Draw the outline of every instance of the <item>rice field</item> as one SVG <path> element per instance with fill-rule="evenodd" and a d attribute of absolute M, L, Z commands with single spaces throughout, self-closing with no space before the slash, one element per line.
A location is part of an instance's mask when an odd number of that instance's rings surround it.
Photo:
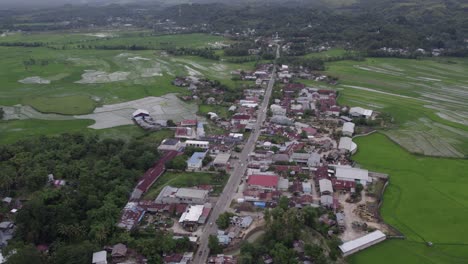
<path fill-rule="evenodd" d="M 468 159 L 456 159 L 425 157 L 411 154 L 392 142 L 384 134 L 374 134 L 370 136 L 354 139 L 359 147 L 358 153 L 352 158 L 364 168 L 390 174 L 390 183 L 384 195 L 384 201 L 381 213 L 385 221 L 398 229 L 406 236 L 406 240 L 390 240 L 368 249 L 349 258 L 351 263 L 468 263 L 468 230 L 466 222 L 468 215 L 468 196 L 466 192 L 468 185 Z M 433 242 L 433 247 L 426 246 L 426 242 Z"/>
<path fill-rule="evenodd" d="M 384 131 L 390 138 L 411 152 L 433 156 L 456 157 L 464 157 L 468 155 L 468 95 L 468 59 L 441 58 L 414 60 L 386 58 L 369 58 L 364 61 L 344 61 L 328 63 L 326 73 L 340 77 L 340 83 L 337 87 L 341 94 L 339 102 L 345 105 L 366 107 L 377 111 L 390 113 L 394 118 L 398 128 Z"/>
<path fill-rule="evenodd" d="M 219 80 L 222 84 L 235 88 L 242 85 L 241 81 L 231 80 L 230 71 L 241 69 L 247 70 L 254 67 L 254 63 L 236 64 L 190 56 L 170 56 L 159 49 L 168 43 L 177 47 L 189 47 L 196 48 L 209 46 L 217 42 L 226 41 L 222 37 L 200 34 L 153 36 L 148 32 L 107 32 L 103 33 L 94 32 L 90 33 L 60 33 L 16 34 L 0 37 L 0 42 L 38 42 L 43 43 L 46 47 L 12 47 L 0 46 L 0 102 L 0 106 L 5 108 L 7 121 L 0 122 L 0 136 L 7 142 L 18 137 L 18 130 L 22 131 L 21 135 L 31 135 L 37 132 L 49 130 L 50 133 L 74 131 L 80 126 L 83 130 L 88 126 L 93 125 L 93 121 L 72 120 L 74 115 L 84 115 L 92 113 L 95 108 L 151 97 L 158 97 L 171 93 L 188 94 L 187 89 L 172 85 L 172 80 L 177 76 L 185 76 L 190 75 Z M 129 51 L 125 50 L 97 50 L 77 47 L 84 45 L 83 42 L 103 42 L 138 45 L 150 45 L 154 50 Z M 24 119 L 37 119 L 32 122 L 38 131 L 29 131 L 35 129 Z"/>

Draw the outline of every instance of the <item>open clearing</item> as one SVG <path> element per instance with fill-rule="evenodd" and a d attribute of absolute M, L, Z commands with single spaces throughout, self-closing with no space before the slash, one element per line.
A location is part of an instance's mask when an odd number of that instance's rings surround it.
<path fill-rule="evenodd" d="M 344 61 L 327 63 L 327 73 L 340 78 L 340 83 L 337 88 L 341 90 L 340 103 L 348 105 L 365 107 L 389 113 L 395 118 L 398 128 L 386 131 L 385 132 L 390 138 L 412 152 L 432 156 L 455 157 L 463 157 L 468 155 L 468 88 L 467 84 L 468 80 L 468 59 L 441 58 L 414 60 L 387 58 L 370 58 L 363 61 Z"/>
<path fill-rule="evenodd" d="M 468 217 L 468 195 L 466 191 L 468 187 L 468 160 L 462 159 L 449 159 L 417 156 L 409 153 L 381 134 L 374 134 L 370 136 L 357 138 L 356 142 L 359 146 L 359 151 L 353 158 L 364 168 L 390 174 L 390 183 L 384 195 L 384 201 L 381 213 L 385 221 L 404 233 L 406 240 L 391 240 L 357 254 L 350 258 L 352 263 L 378 263 L 468 263 L 468 230 L 465 225 Z M 424 243 L 429 242 L 435 243 L 433 247 L 429 247 Z"/>
<path fill-rule="evenodd" d="M 176 121 L 180 121 L 184 119 L 192 119 L 196 117 L 197 105 L 193 104 L 188 104 L 182 101 L 173 94 L 168 94 L 161 97 L 149 97 L 117 104 L 106 105 L 96 108 L 92 114 L 75 116 L 75 118 L 82 119 L 92 119 L 96 123 L 88 127 L 98 129 L 112 128 L 113 127 L 133 124 L 132 117 L 132 113 L 139 108 L 147 110 L 155 120 L 162 119 L 170 119 Z"/>
<path fill-rule="evenodd" d="M 32 98 L 30 97 L 24 98 L 23 103 L 31 106 L 42 113 L 58 113 L 66 115 L 70 115 L 85 114 L 93 111 L 97 103 L 88 96 L 84 95 L 73 95 L 75 96 L 55 97 L 36 97 Z"/>

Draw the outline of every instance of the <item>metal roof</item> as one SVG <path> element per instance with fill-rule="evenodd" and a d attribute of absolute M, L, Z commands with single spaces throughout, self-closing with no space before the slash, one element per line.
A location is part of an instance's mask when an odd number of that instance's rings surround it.
<path fill-rule="evenodd" d="M 343 129 L 342 127 L 343 132 L 347 132 L 354 133 L 355 124 L 351 122 L 345 122 L 343 125 Z"/>
<path fill-rule="evenodd" d="M 346 254 L 346 253 L 354 250 L 365 245 L 376 241 L 386 237 L 386 235 L 382 232 L 378 230 L 361 237 L 347 242 L 346 242 L 340 246 L 339 247 L 344 254 Z"/>
<path fill-rule="evenodd" d="M 333 193 L 333 189 L 331 180 L 325 179 L 321 179 L 320 181 L 319 179 L 319 184 L 320 192 L 328 192 Z"/>
<path fill-rule="evenodd" d="M 361 169 L 355 168 L 340 167 L 336 167 L 336 169 L 335 176 L 340 179 L 341 178 L 342 179 L 363 180 L 368 181 L 369 179 L 369 175 L 368 170 Z"/>

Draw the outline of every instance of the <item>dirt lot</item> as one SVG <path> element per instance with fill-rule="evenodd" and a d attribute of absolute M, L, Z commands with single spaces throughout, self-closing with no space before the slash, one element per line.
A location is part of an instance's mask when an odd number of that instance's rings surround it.
<path fill-rule="evenodd" d="M 132 117 L 133 112 L 138 109 L 144 109 L 150 112 L 150 115 L 156 120 L 161 119 L 179 121 L 185 119 L 196 118 L 197 105 L 193 104 L 187 104 L 180 100 L 173 94 L 169 94 L 161 97 L 149 97 L 127 102 L 103 106 L 95 109 L 92 114 L 76 116 L 74 118 L 83 119 L 90 119 L 95 120 L 96 123 L 90 126 L 90 128 L 101 129 L 133 124 Z"/>

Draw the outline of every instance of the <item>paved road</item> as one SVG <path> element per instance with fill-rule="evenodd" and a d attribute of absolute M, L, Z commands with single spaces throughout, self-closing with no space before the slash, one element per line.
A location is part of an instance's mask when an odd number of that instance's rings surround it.
<path fill-rule="evenodd" d="M 218 229 L 215 221 L 221 213 L 225 211 L 229 207 L 234 195 L 238 188 L 247 168 L 248 155 L 254 151 L 256 141 L 257 141 L 260 134 L 260 130 L 266 118 L 269 103 L 275 81 L 276 69 L 276 65 L 272 72 L 272 76 L 265 92 L 264 99 L 258 111 L 256 125 L 248 140 L 247 140 L 242 151 L 239 155 L 238 164 L 234 169 L 226 185 L 208 219 L 200 238 L 200 246 L 194 257 L 194 263 L 199 264 L 207 263 L 206 262 L 209 255 L 208 243 L 209 235 L 215 235 Z M 276 57 L 279 58 L 279 50 L 278 47 Z"/>

